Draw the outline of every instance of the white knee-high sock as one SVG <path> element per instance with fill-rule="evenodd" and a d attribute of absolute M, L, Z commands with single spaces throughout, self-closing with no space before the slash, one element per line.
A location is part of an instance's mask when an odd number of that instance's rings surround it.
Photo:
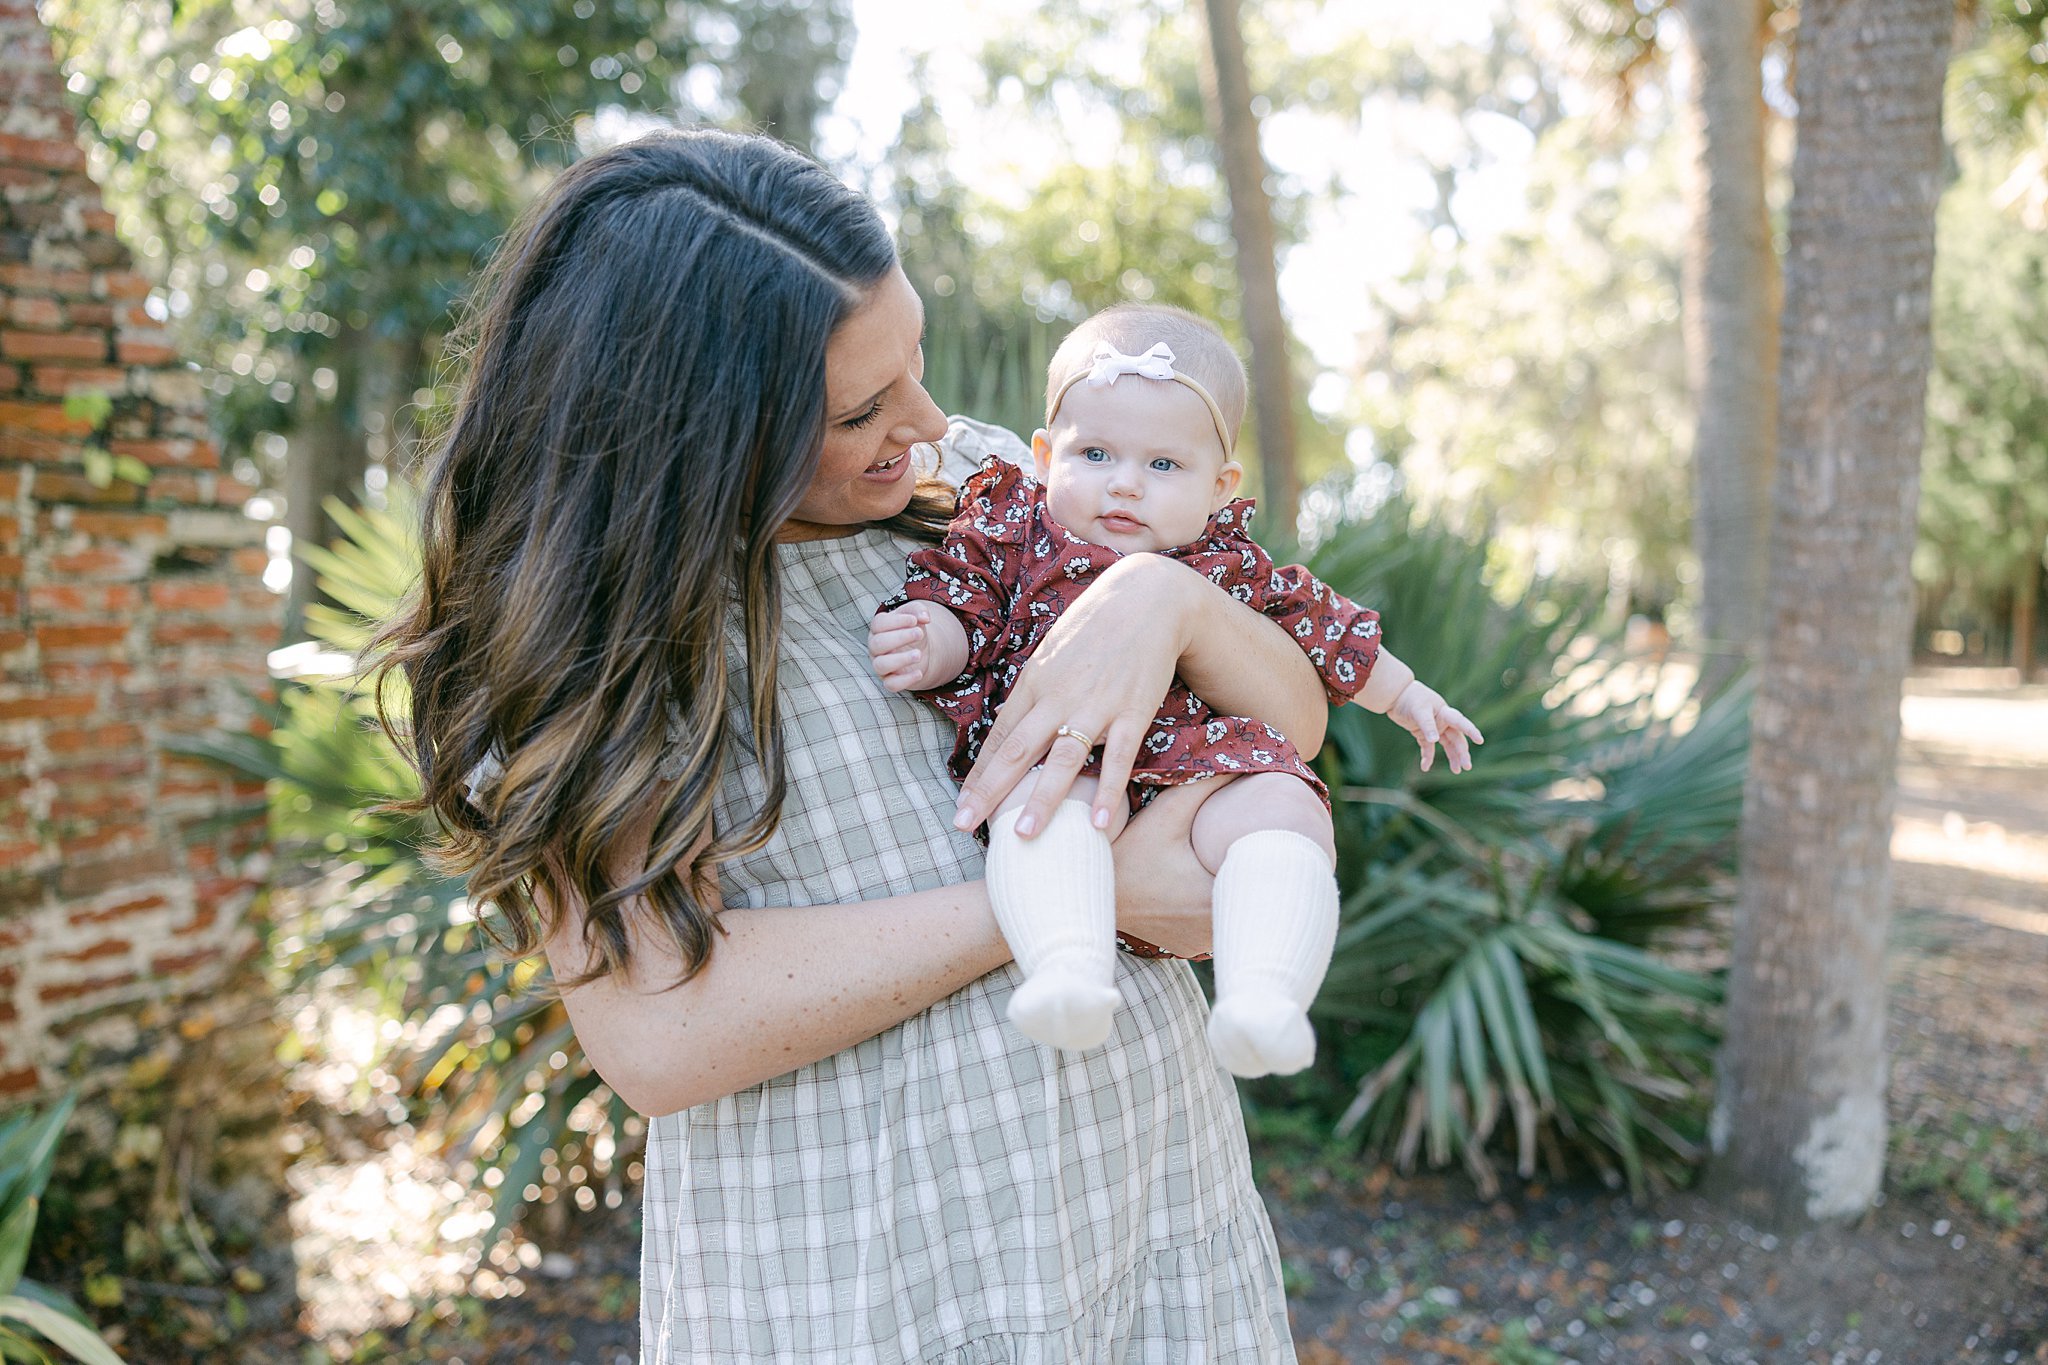
<path fill-rule="evenodd" d="M 1097 1046 L 1107 1038 L 1120 997 L 1114 985 L 1114 869 L 1108 836 L 1093 826 L 1086 802 L 1062 802 L 1035 839 L 1021 839 L 1013 829 L 1022 808 L 1002 813 L 991 821 L 986 880 L 998 923 L 1026 980 L 1012 996 L 1007 1016 L 1028 1038 L 1072 1051 Z"/>
<path fill-rule="evenodd" d="M 1216 875 L 1213 896 L 1213 950 L 1217 996 L 1208 1031 L 1214 1053 L 1227 1069 L 1244 1077 L 1300 1071 L 1313 1060 L 1315 1040 L 1305 1012 L 1328 970 L 1338 923 L 1338 895 L 1330 859 L 1317 842 L 1290 830 L 1262 830 L 1244 836 L 1231 844 Z"/>

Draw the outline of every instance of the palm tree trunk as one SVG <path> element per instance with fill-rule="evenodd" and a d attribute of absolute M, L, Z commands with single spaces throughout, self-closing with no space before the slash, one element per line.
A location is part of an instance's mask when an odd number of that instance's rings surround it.
<path fill-rule="evenodd" d="M 1237 270 L 1251 355 L 1251 394 L 1260 467 L 1263 525 L 1291 544 L 1296 538 L 1300 496 L 1293 418 L 1293 396 L 1287 332 L 1278 292 L 1276 251 L 1270 199 L 1264 186 L 1268 172 L 1259 144 L 1258 118 L 1252 104 L 1238 0 L 1204 0 L 1209 38 L 1203 84 L 1229 198 Z"/>
<path fill-rule="evenodd" d="M 2027 551 L 2019 562 L 2014 591 L 2014 601 L 2011 619 L 2011 659 L 2017 669 L 2020 684 L 2025 685 L 2031 676 L 2035 647 L 2034 643 L 2036 615 L 2035 610 L 2040 591 L 2042 561 L 2041 548 L 2043 536 L 2037 533 L 2029 539 Z"/>
<path fill-rule="evenodd" d="M 1889 849 L 1900 704 L 1912 619 L 1911 574 L 1930 338 L 1934 211 L 1942 179 L 1941 102 L 1953 0 L 1807 0 L 1801 12 L 1798 137 L 1790 214 L 1781 412 L 1768 583 L 1768 625 L 1744 805 L 1741 888 L 1715 1124 L 1715 1188 L 1747 1216 L 1787 1221 L 1854 1217 L 1868 1207 L 1879 1186 L 1886 1146 L 1885 951 L 1891 892 Z"/>
<path fill-rule="evenodd" d="M 1686 118 L 1694 153 L 1687 185 L 1690 231 L 1683 267 L 1684 333 L 1691 387 L 1698 405 L 1693 445 L 1695 547 L 1701 563 L 1700 645 L 1705 655 L 1699 691 L 1712 696 L 1753 656 L 1762 634 L 1767 539 L 1777 434 L 1780 277 L 1768 216 L 1761 61 L 1772 0 L 1686 0 L 1684 50 L 1692 56 Z"/>

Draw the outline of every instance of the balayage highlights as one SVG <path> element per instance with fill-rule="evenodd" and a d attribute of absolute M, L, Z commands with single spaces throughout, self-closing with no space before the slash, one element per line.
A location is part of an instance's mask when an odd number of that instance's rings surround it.
<path fill-rule="evenodd" d="M 699 892 L 716 863 L 762 847 L 775 830 L 787 786 L 776 694 L 781 591 L 772 542 L 814 478 L 823 439 L 827 340 L 895 264 L 894 244 L 869 203 L 812 162 L 764 138 L 695 130 L 657 134 L 589 157 L 565 170 L 512 230 L 480 280 L 460 336 L 467 375 L 448 431 L 428 465 L 422 500 L 423 577 L 418 590 L 371 646 L 380 678 L 395 669 L 410 691 L 410 720 L 393 732 L 421 775 L 416 811 L 432 811 L 445 832 L 436 860 L 469 878 L 471 896 L 502 911 L 492 935 L 516 957 L 539 952 L 565 894 L 583 903 L 591 970 L 560 988 L 630 969 L 629 914 L 671 937 L 689 979 L 707 961 L 717 924 Z M 765 800 L 740 829 L 713 831 L 712 802 L 738 746 L 750 744 L 767 779 Z M 616 867 L 621 833 L 644 820 L 650 802 L 658 807 L 644 866 Z M 923 496 L 890 525 L 929 539 L 951 504 Z M 468 778 L 491 755 L 504 769 L 471 806 Z M 744 660 L 733 669 L 729 622 L 744 636 Z M 747 736 L 733 720 L 741 703 L 752 717 Z"/>

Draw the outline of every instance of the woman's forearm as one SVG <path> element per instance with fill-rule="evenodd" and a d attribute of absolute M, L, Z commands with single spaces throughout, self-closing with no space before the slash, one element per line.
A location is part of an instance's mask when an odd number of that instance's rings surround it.
<path fill-rule="evenodd" d="M 1185 685 L 1219 714 L 1257 717 L 1281 731 L 1306 759 L 1320 751 L 1328 724 L 1329 701 L 1322 680 L 1297 642 L 1279 624 L 1215 587 L 1194 570 L 1176 565 L 1181 570 L 1184 643 L 1177 670 Z"/>
<path fill-rule="evenodd" d="M 659 934 L 635 934 L 632 981 L 604 978 L 566 993 L 565 1002 L 583 1050 L 607 1083 L 636 1110 L 665 1114 L 741 1090 L 852 1046 L 931 1006 L 1010 959 L 981 883 L 975 882 L 849 905 L 727 910 L 707 966 L 688 983 L 664 990 L 678 976 L 678 960 Z M 559 975 L 577 967 L 564 935 L 548 946 Z"/>

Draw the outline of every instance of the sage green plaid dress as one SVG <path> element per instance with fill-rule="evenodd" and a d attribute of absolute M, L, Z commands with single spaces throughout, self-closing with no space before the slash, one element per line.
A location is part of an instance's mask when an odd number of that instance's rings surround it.
<path fill-rule="evenodd" d="M 1206 1006 L 1187 962 L 1118 956 L 1118 984 L 1125 1001 L 1107 1045 L 1077 1056 L 1028 1042 L 1003 1017 L 1018 974 L 1008 965 L 877 1037 L 751 1089 L 651 1122 L 646 1154 L 641 1316 L 643 1365 L 730 1361 L 854 1365 L 860 1362 L 1171 1363 L 1293 1361 L 1274 1240 L 1251 1176 L 1236 1091 L 1205 1043 Z M 789 783 L 780 829 L 766 848 L 721 870 L 727 905 L 761 907 L 871 900 L 980 878 L 982 849 L 949 825 L 957 788 L 945 770 L 954 728 L 926 705 L 882 690 L 866 660 L 866 623 L 878 603 L 901 587 L 908 543 L 875 531 L 778 548 L 786 603 L 781 665 Z M 955 419 L 941 448 L 947 472 L 972 471 L 991 448 L 1018 449 L 1009 433 Z M 734 774 L 720 795 L 720 821 L 737 822 L 761 800 L 759 771 Z"/>

